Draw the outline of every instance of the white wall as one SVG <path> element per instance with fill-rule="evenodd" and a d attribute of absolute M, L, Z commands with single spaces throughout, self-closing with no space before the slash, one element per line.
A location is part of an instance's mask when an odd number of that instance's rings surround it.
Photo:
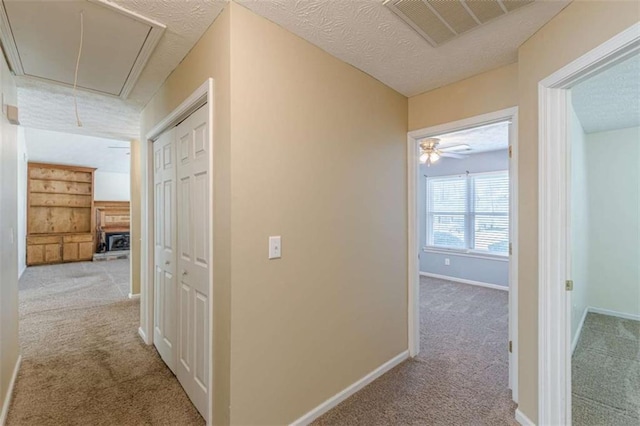
<path fill-rule="evenodd" d="M 95 176 L 95 187 L 94 200 L 99 201 L 130 201 L 130 189 L 131 185 L 129 173 L 122 173 L 104 172 L 96 169 Z"/>
<path fill-rule="evenodd" d="M 18 142 L 17 165 L 18 178 L 17 183 L 18 210 L 17 215 L 18 224 L 17 225 L 18 265 L 19 276 L 21 276 L 26 268 L 26 222 L 27 200 L 27 190 L 28 156 L 26 144 L 25 132 L 23 127 L 18 127 Z"/>
<path fill-rule="evenodd" d="M 589 215 L 589 187 L 587 181 L 587 174 L 589 170 L 589 164 L 586 157 L 585 135 L 581 124 L 571 104 L 570 106 L 571 174 L 572 183 L 571 192 L 571 234 L 572 262 L 571 277 L 574 282 L 574 289 L 572 295 L 572 341 L 577 343 L 577 338 L 581 325 L 581 321 L 588 306 L 588 281 L 590 228 Z"/>
<path fill-rule="evenodd" d="M 0 424 L 8 408 L 5 403 L 14 371 L 16 367 L 19 355 L 18 328 L 18 299 L 17 220 L 18 206 L 17 195 L 18 159 L 17 126 L 10 125 L 3 112 L 0 118 Z M 0 58 L 0 78 L 2 82 L 2 98 L 5 104 L 17 105 L 16 87 L 15 82 L 4 60 Z"/>
<path fill-rule="evenodd" d="M 588 300 L 589 306 L 621 313 L 640 316 L 640 142 L 640 127 L 597 133 L 586 134 L 586 161 L 589 166 L 587 174 L 589 223 L 589 291 Z"/>

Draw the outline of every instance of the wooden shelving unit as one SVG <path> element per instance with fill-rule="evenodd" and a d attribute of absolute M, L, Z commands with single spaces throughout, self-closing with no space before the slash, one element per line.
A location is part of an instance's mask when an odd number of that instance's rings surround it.
<path fill-rule="evenodd" d="M 95 244 L 94 239 L 95 220 L 94 207 L 94 168 L 90 168 L 39 163 L 29 163 L 28 168 L 27 245 L 27 265 L 35 265 L 88 260 L 92 259 Z"/>

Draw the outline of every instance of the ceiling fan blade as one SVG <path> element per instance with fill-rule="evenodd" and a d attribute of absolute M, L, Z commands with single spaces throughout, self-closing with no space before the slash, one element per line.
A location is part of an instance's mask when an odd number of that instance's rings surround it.
<path fill-rule="evenodd" d="M 445 157 L 459 159 L 463 159 L 468 157 L 465 155 L 456 154 L 447 152 L 441 152 L 440 156 Z"/>
<path fill-rule="evenodd" d="M 467 151 L 471 150 L 471 147 L 467 144 L 461 144 L 457 145 L 453 145 L 451 146 L 439 147 L 438 149 L 443 152 L 452 152 L 463 151 Z"/>

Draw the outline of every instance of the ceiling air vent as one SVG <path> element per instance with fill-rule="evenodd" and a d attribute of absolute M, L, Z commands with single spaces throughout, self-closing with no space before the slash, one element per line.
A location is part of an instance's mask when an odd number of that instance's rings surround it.
<path fill-rule="evenodd" d="M 525 5 L 533 2 L 534 0 L 439 0 L 386 0 L 384 4 L 415 30 L 432 45 L 436 47 L 448 41 L 493 19 L 511 12 Z"/>

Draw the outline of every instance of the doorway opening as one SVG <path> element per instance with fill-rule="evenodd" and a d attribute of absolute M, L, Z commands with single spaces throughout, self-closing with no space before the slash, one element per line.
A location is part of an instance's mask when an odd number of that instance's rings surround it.
<path fill-rule="evenodd" d="M 517 401 L 517 205 L 517 107 L 412 132 L 408 136 L 409 206 L 409 347 L 411 357 L 425 358 L 437 362 L 438 357 L 457 357 L 459 366 L 473 367 L 483 364 L 484 377 L 492 386 L 477 384 L 486 392 L 491 386 L 493 399 L 500 394 L 510 404 Z M 475 375 L 470 370 L 463 374 Z"/>
<path fill-rule="evenodd" d="M 539 412 L 539 424 L 599 424 L 603 417 L 616 424 L 635 424 L 639 421 L 637 399 L 639 390 L 631 372 L 637 370 L 637 345 L 640 339 L 640 278 L 637 263 L 640 242 L 638 216 L 640 149 L 640 125 L 637 106 L 640 93 L 638 74 L 640 46 L 640 24 L 636 24 L 554 73 L 539 83 L 540 128 L 539 163 Z M 636 347 L 633 357 L 619 348 Z"/>

